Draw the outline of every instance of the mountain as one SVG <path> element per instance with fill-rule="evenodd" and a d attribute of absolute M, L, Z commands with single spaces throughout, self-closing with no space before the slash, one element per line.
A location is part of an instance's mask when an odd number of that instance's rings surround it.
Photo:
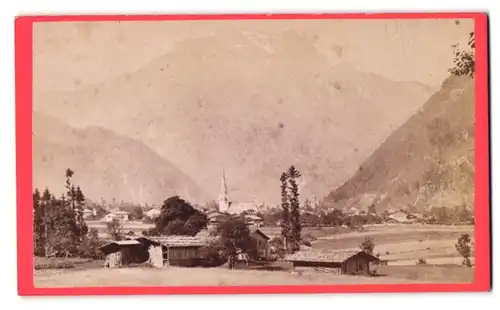
<path fill-rule="evenodd" d="M 42 190 L 47 187 L 54 193 L 58 195 L 64 191 L 64 181 L 66 168 L 70 168 L 75 172 L 74 183 L 80 185 L 85 195 L 94 201 L 104 199 L 109 202 L 114 199 L 139 203 L 151 202 L 160 204 L 170 196 L 178 194 L 184 197 L 197 198 L 202 194 L 200 187 L 176 167 L 153 152 L 141 142 L 119 135 L 109 130 L 97 127 L 75 129 L 54 118 L 35 111 L 33 117 L 33 156 L 34 186 Z"/>
<path fill-rule="evenodd" d="M 272 203 L 279 203 L 279 175 L 293 163 L 302 173 L 301 197 L 323 196 L 333 187 L 338 186 L 354 173 L 358 166 L 397 128 L 419 109 L 432 93 L 431 89 L 419 83 L 390 81 L 374 74 L 359 71 L 351 64 L 343 60 L 333 66 L 316 48 L 312 40 L 293 31 L 286 31 L 271 35 L 230 30 L 220 30 L 212 36 L 189 39 L 177 43 L 171 51 L 138 70 L 99 84 L 74 91 L 42 93 L 35 94 L 34 103 L 38 110 L 65 120 L 74 127 L 99 126 L 140 141 L 202 185 L 213 198 L 218 198 L 221 170 L 226 171 L 230 199 L 241 201 L 257 200 Z"/>
<path fill-rule="evenodd" d="M 428 100 L 420 111 L 413 116 L 387 139 L 359 168 L 354 176 L 327 196 L 324 202 L 339 207 L 354 206 L 363 209 L 374 202 L 378 211 L 390 208 L 397 209 L 411 205 L 421 210 L 427 207 L 453 207 L 465 204 L 469 208 L 474 208 L 474 82 L 471 78 L 451 76 L 443 84 L 441 89 Z"/>

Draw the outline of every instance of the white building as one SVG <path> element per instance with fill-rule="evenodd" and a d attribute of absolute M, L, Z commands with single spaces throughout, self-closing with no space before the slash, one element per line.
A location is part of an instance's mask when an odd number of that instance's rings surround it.
<path fill-rule="evenodd" d="M 152 208 L 154 209 L 149 210 L 144 213 L 145 216 L 151 219 L 155 219 L 156 218 L 161 214 L 161 210 L 156 208 Z"/>
<path fill-rule="evenodd" d="M 100 221 L 105 222 L 110 222 L 114 220 L 115 219 L 117 219 L 123 222 L 125 222 L 129 221 L 129 212 L 118 210 L 120 211 L 114 211 L 110 213 L 109 213 Z"/>

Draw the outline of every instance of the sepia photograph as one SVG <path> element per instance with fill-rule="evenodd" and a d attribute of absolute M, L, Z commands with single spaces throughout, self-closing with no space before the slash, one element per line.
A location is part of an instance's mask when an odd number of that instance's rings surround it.
<path fill-rule="evenodd" d="M 398 284 L 473 284 L 477 279 L 475 222 L 476 209 L 476 87 L 476 31 L 474 18 L 401 18 L 368 19 L 288 19 L 55 21 L 33 22 L 32 35 L 32 238 L 33 284 L 35 288 L 115 287 L 215 287 Z"/>

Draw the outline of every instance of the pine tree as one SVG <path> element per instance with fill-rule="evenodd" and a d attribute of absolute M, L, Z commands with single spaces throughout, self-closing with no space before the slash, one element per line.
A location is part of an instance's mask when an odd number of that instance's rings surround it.
<path fill-rule="evenodd" d="M 290 215 L 291 235 L 293 250 L 294 251 L 300 250 L 301 234 L 300 214 L 299 207 L 300 204 L 299 199 L 299 192 L 298 187 L 297 180 L 301 175 L 299 171 L 292 165 L 289 169 L 287 174 L 288 176 L 289 189 L 290 193 L 289 195 L 290 207 Z"/>
<path fill-rule="evenodd" d="M 64 249 L 65 252 L 74 254 L 77 250 L 81 241 L 81 236 L 79 226 L 77 220 L 78 220 L 77 199 L 77 192 L 74 185 L 71 183 L 71 179 L 75 172 L 70 169 L 66 169 L 66 179 L 65 183 L 66 191 L 66 197 L 62 199 L 65 208 L 64 212 L 65 216 L 62 220 L 63 225 L 65 229 L 70 230 L 64 233 L 65 237 L 63 239 L 65 244 Z M 83 208 L 81 211 L 82 220 L 83 218 Z"/>
<path fill-rule="evenodd" d="M 66 254 L 66 257 L 77 252 L 78 246 L 77 229 L 74 210 L 72 206 L 72 201 L 63 194 L 60 200 L 56 200 L 55 203 L 56 204 L 58 213 L 57 214 L 55 224 L 56 228 L 57 246 L 57 250 L 62 253 Z"/>
<path fill-rule="evenodd" d="M 290 214 L 288 198 L 287 187 L 287 181 L 288 177 L 286 173 L 283 173 L 280 178 L 281 184 L 281 206 L 282 210 L 281 229 L 281 234 L 284 241 L 284 245 L 286 252 L 289 249 L 288 244 L 290 244 L 291 238 Z"/>
<path fill-rule="evenodd" d="M 47 187 L 42 194 L 40 206 L 42 211 L 43 226 L 44 242 L 44 249 L 43 253 L 45 257 L 46 256 L 51 253 L 52 249 L 49 239 L 49 235 L 51 234 L 51 218 L 53 211 L 51 207 L 52 202 L 53 198 Z"/>
<path fill-rule="evenodd" d="M 77 186 L 75 194 L 75 208 L 74 210 L 78 236 L 81 242 L 88 232 L 88 228 L 84 219 L 83 210 L 84 210 L 85 202 L 85 197 L 79 186 Z"/>
<path fill-rule="evenodd" d="M 43 208 L 42 201 L 40 193 L 38 189 L 35 189 L 33 196 L 33 206 L 34 228 L 34 255 L 39 256 L 44 256 L 45 246 L 45 230 Z"/>

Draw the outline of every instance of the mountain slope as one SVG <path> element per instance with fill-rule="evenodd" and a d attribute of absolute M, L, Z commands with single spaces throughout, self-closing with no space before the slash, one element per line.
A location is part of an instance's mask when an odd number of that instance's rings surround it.
<path fill-rule="evenodd" d="M 352 206 L 363 208 L 374 202 L 378 210 L 390 208 L 399 209 L 408 205 L 414 205 L 420 209 L 431 206 L 440 206 L 454 207 L 464 203 L 473 209 L 474 203 L 474 81 L 469 78 L 452 76 L 446 80 L 440 91 L 433 95 L 418 113 L 410 118 L 405 124 L 391 135 L 361 166 L 356 174 L 344 184 L 335 190 L 324 201 L 339 207 Z"/>
<path fill-rule="evenodd" d="M 114 198 L 120 200 L 141 203 L 147 202 L 158 204 L 171 195 L 179 194 L 184 197 L 197 199 L 202 194 L 198 185 L 173 165 L 157 155 L 141 142 L 118 135 L 108 130 L 97 127 L 74 129 L 53 118 L 35 111 L 33 129 L 33 156 L 34 186 L 42 189 L 47 187 L 56 194 L 63 193 L 64 174 L 66 169 L 70 168 L 75 171 L 74 182 L 80 185 L 86 196 L 93 200 L 105 199 L 109 202 Z"/>
<path fill-rule="evenodd" d="M 66 119 L 75 127 L 100 126 L 141 141 L 204 186 L 214 199 L 218 197 L 220 172 L 225 169 L 228 181 L 230 199 L 244 201 L 257 200 L 273 203 L 279 202 L 279 175 L 293 163 L 302 173 L 301 193 L 304 197 L 321 196 L 353 174 L 358 165 L 377 148 L 383 140 L 420 108 L 432 92 L 426 87 L 417 83 L 394 82 L 372 74 L 361 72 L 344 61 L 332 67 L 309 39 L 289 30 L 274 36 L 228 30 L 219 32 L 213 36 L 182 41 L 169 53 L 137 71 L 103 83 L 72 92 L 57 92 L 35 95 L 35 107 L 45 113 Z"/>

